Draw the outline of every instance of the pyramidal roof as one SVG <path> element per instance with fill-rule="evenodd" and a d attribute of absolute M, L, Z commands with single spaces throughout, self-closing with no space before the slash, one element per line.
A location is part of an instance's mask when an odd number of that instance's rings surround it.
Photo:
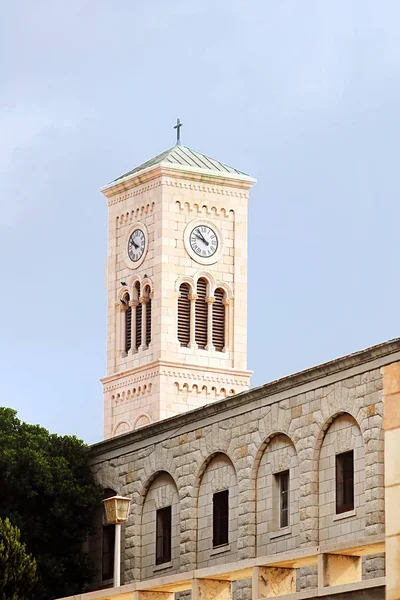
<path fill-rule="evenodd" d="M 188 170 L 193 170 L 201 172 L 217 174 L 223 176 L 237 176 L 251 179 L 247 174 L 223 163 L 217 160 L 195 151 L 184 145 L 175 145 L 123 175 L 112 181 L 110 185 L 116 183 L 125 178 L 158 165 L 180 168 Z"/>

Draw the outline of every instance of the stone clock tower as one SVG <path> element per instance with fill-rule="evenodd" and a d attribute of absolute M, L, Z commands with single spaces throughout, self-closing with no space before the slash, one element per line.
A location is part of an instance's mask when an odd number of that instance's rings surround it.
<path fill-rule="evenodd" d="M 250 376 L 246 363 L 247 349 L 247 227 L 249 190 L 255 181 L 247 175 L 216 160 L 192 150 L 179 143 L 175 146 L 113 181 L 101 189 L 108 202 L 108 251 L 107 274 L 108 309 L 107 336 L 107 375 L 102 380 L 104 395 L 104 437 L 109 438 L 248 389 Z"/>

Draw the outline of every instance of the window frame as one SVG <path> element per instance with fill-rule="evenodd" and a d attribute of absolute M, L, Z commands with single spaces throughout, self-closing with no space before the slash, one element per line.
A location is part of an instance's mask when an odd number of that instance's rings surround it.
<path fill-rule="evenodd" d="M 115 524 L 107 524 L 102 526 L 102 559 L 101 574 L 102 582 L 112 580 L 114 576 L 114 567 L 115 545 Z M 105 550 L 106 543 L 109 544 L 109 548 L 106 553 Z M 107 560 L 107 569 L 104 568 Z"/>
<path fill-rule="evenodd" d="M 340 514 L 354 510 L 355 503 L 354 474 L 354 450 L 351 450 L 339 453 L 335 455 L 335 508 L 336 514 Z M 347 459 L 351 456 L 351 466 Z"/>
<path fill-rule="evenodd" d="M 214 549 L 229 544 L 229 489 L 226 489 L 213 494 L 213 506 L 212 521 L 213 525 L 212 538 L 212 545 Z"/>
<path fill-rule="evenodd" d="M 172 556 L 172 506 L 170 505 L 156 510 L 156 530 L 155 553 L 155 560 L 156 566 L 171 562 Z"/>
<path fill-rule="evenodd" d="M 277 487 L 278 497 L 278 520 L 279 528 L 282 529 L 290 526 L 290 468 L 275 474 L 275 478 Z"/>

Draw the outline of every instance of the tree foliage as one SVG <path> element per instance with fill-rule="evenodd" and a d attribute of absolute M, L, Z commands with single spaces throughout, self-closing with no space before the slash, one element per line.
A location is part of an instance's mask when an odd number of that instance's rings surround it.
<path fill-rule="evenodd" d="M 83 592 L 95 571 L 83 549 L 83 544 L 90 532 L 93 515 L 101 500 L 101 488 L 95 484 L 88 463 L 89 447 L 73 436 L 58 436 L 37 425 L 31 425 L 20 421 L 12 409 L 0 407 L 0 517 L 7 517 L 21 530 L 21 538 L 27 549 L 36 558 L 38 582 L 31 598 L 37 600 L 47 600 Z"/>
<path fill-rule="evenodd" d="M 22 600 L 31 596 L 32 591 L 37 581 L 36 572 L 36 561 L 32 556 L 27 554 L 25 544 L 21 543 L 19 529 L 11 524 L 8 518 L 4 520 L 0 518 L 0 600 Z"/>

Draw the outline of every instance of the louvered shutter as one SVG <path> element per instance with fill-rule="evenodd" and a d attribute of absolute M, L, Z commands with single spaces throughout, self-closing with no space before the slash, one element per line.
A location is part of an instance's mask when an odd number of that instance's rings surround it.
<path fill-rule="evenodd" d="M 125 311 L 125 352 L 128 352 L 131 348 L 131 342 L 132 320 L 132 308 L 129 306 Z"/>
<path fill-rule="evenodd" d="M 207 288 L 207 281 L 202 278 L 197 281 L 197 295 L 198 297 L 195 303 L 195 340 L 199 348 L 205 349 L 208 339 L 208 306 L 206 302 Z"/>
<path fill-rule="evenodd" d="M 131 342 L 132 336 L 131 338 L 132 326 L 132 309 L 129 305 L 130 299 L 130 294 L 126 293 L 123 298 L 125 305 L 124 317 L 125 337 L 125 352 L 127 353 L 131 348 Z"/>
<path fill-rule="evenodd" d="M 135 349 L 138 350 L 142 342 L 142 304 L 138 303 L 136 310 L 135 328 L 136 330 L 136 342 Z M 136 296 L 136 300 L 139 300 L 140 296 L 140 286 L 139 282 L 136 282 L 135 287 Z"/>
<path fill-rule="evenodd" d="M 223 300 L 225 295 L 224 290 L 218 288 L 214 294 L 215 300 L 213 306 L 213 328 L 212 332 L 213 336 L 213 345 L 217 351 L 223 351 L 225 344 L 225 305 L 223 304 Z"/>
<path fill-rule="evenodd" d="M 189 298 L 190 289 L 188 284 L 184 283 L 179 287 L 178 310 L 178 339 L 181 346 L 188 347 L 190 340 L 190 308 L 191 302 Z"/>
<path fill-rule="evenodd" d="M 146 305 L 146 345 L 149 346 L 151 341 L 151 311 L 152 305 L 151 307 L 152 302 L 150 297 Z"/>
<path fill-rule="evenodd" d="M 136 308 L 136 348 L 137 350 L 140 346 L 142 342 L 142 304 L 139 303 Z"/>

